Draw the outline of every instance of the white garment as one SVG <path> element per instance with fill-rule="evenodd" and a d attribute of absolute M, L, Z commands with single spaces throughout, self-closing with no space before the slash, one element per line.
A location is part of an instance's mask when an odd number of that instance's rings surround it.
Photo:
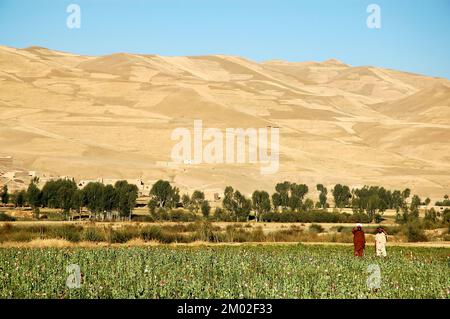
<path fill-rule="evenodd" d="M 386 252 L 386 236 L 382 231 L 381 233 L 377 233 L 375 237 L 376 247 L 376 255 L 386 257 L 387 253 Z"/>

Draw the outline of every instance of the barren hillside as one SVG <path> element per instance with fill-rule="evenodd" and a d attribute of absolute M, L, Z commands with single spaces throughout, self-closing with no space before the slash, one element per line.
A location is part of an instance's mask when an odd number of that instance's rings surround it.
<path fill-rule="evenodd" d="M 116 54 L 98 57 L 81 56 L 35 47 L 24 49 L 0 47 L 0 156 L 13 156 L 15 167 L 78 178 L 140 178 L 151 181 L 160 178 L 170 179 L 184 190 L 199 188 L 211 193 L 222 190 L 225 185 L 233 185 L 245 192 L 260 189 L 272 190 L 276 182 L 286 180 L 308 183 L 312 188 L 318 182 L 330 185 L 338 182 L 356 186 L 367 184 L 381 184 L 387 187 L 403 188 L 409 186 L 420 195 L 438 198 L 450 190 L 450 81 L 370 66 L 353 67 L 336 60 L 297 63 L 280 61 L 254 62 L 240 57 L 228 56 L 162 57 L 154 55 Z M 173 128 L 185 127 L 193 131 L 193 119 L 201 119 L 205 128 L 263 128 L 269 126 L 280 128 L 280 169 L 276 175 L 260 175 L 260 164 L 227 164 L 171 165 L 170 149 L 176 142 L 170 140 Z"/>

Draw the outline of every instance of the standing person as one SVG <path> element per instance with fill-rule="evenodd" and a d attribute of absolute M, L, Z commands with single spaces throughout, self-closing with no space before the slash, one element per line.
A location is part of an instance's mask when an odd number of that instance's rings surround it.
<path fill-rule="evenodd" d="M 386 257 L 387 255 L 386 250 L 387 234 L 383 228 L 379 227 L 377 229 L 377 233 L 375 236 L 375 242 L 376 256 L 382 257 Z"/>
<path fill-rule="evenodd" d="M 354 255 L 358 257 L 362 257 L 364 254 L 365 244 L 365 242 L 366 244 L 364 231 L 362 229 L 362 224 L 358 223 L 354 229 L 352 231 L 354 238 L 353 237 L 354 247 Z"/>

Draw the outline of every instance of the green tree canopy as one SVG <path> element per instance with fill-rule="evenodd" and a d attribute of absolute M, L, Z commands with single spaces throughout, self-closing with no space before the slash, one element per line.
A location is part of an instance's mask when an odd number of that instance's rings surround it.
<path fill-rule="evenodd" d="M 202 192 L 198 190 L 195 190 L 192 195 L 190 200 L 190 204 L 191 204 L 194 211 L 197 212 L 198 212 L 202 204 L 205 200 L 205 194 Z"/>
<path fill-rule="evenodd" d="M 24 190 L 20 190 L 22 191 L 16 191 L 13 195 L 13 200 L 15 207 L 22 207 L 25 205 L 26 201 L 26 191 Z"/>
<path fill-rule="evenodd" d="M 349 187 L 345 185 L 338 184 L 337 183 L 333 189 L 332 188 L 332 193 L 336 207 L 341 208 L 348 206 L 350 202 L 351 197 L 351 193 Z"/>
<path fill-rule="evenodd" d="M 204 217 L 208 217 L 210 214 L 211 207 L 210 206 L 209 201 L 205 200 L 203 200 L 201 204 L 201 211 Z"/>
<path fill-rule="evenodd" d="M 32 209 L 35 210 L 40 207 L 42 194 L 41 192 L 34 182 L 31 182 L 28 187 L 27 190 L 27 200 Z"/>
<path fill-rule="evenodd" d="M 176 206 L 180 200 L 179 189 L 175 187 L 172 187 L 168 181 L 158 180 L 152 187 L 150 191 L 150 196 L 151 198 L 148 205 L 151 210 L 157 207 L 162 208 L 172 208 Z"/>
<path fill-rule="evenodd" d="M 320 205 L 322 208 L 326 208 L 327 206 L 327 192 L 328 192 L 327 188 L 322 185 L 324 184 L 317 184 L 316 187 L 319 192 L 319 201 Z"/>
<path fill-rule="evenodd" d="M 251 210 L 252 204 L 252 200 L 248 199 L 242 194 L 237 190 L 235 191 L 231 186 L 227 186 L 225 189 L 223 202 L 222 203 L 224 210 L 229 214 L 237 221 L 243 221 L 247 220 Z"/>
<path fill-rule="evenodd" d="M 116 193 L 115 197 L 116 201 L 116 206 L 120 216 L 124 217 L 128 216 L 131 221 L 133 207 L 134 208 L 136 205 L 136 201 L 138 197 L 138 188 L 135 184 L 130 184 L 126 181 L 119 181 L 115 183 L 114 188 Z"/>
<path fill-rule="evenodd" d="M 252 197 L 252 202 L 253 210 L 254 208 L 256 214 L 255 216 L 257 221 L 260 214 L 269 212 L 271 207 L 269 194 L 265 191 L 259 191 L 257 190 L 253 192 Z"/>
<path fill-rule="evenodd" d="M 3 204 L 7 204 L 9 201 L 9 196 L 8 189 L 7 185 L 4 185 L 2 188 L 2 190 L 0 194 L 1 200 L 1 201 Z"/>
<path fill-rule="evenodd" d="M 308 191 L 308 186 L 305 184 L 301 184 L 291 183 L 287 181 L 282 182 L 284 183 L 278 183 L 275 188 L 275 192 L 272 196 L 272 203 L 276 211 L 279 207 L 284 208 L 289 207 L 292 211 L 299 210 L 302 206 L 302 202 L 304 197 Z"/>

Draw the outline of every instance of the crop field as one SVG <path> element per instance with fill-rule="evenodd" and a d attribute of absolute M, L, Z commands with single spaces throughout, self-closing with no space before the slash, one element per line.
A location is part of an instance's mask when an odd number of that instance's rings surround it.
<path fill-rule="evenodd" d="M 175 247 L 167 246 L 137 247 L 69 248 L 60 249 L 50 248 L 29 249 L 19 248 L 0 249 L 0 298 L 450 298 L 449 248 L 418 248 L 390 247 L 387 259 L 381 259 L 368 255 L 360 259 L 352 256 L 351 246 L 307 246 L 299 244 L 290 246 L 276 245 L 209 246 Z M 73 264 L 79 266 L 79 284 L 75 287 L 67 285 L 76 273 L 66 267 Z M 373 286 L 374 268 L 379 270 L 379 282 Z"/>

